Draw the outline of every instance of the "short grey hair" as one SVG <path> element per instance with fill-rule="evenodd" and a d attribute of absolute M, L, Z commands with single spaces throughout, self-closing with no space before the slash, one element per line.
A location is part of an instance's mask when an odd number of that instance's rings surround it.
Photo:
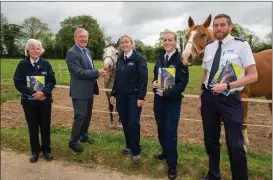
<path fill-rule="evenodd" d="M 41 49 L 41 54 L 43 54 L 45 50 L 44 49 L 42 45 L 41 41 L 40 41 L 36 39 L 30 38 L 32 39 L 30 39 L 26 42 L 25 49 L 25 56 L 28 57 L 29 56 L 28 51 L 31 47 L 35 45 L 39 45 Z"/>
<path fill-rule="evenodd" d="M 79 31 L 80 32 L 87 32 L 87 33 L 89 37 L 89 33 L 86 29 L 82 28 L 77 28 L 74 32 L 74 39 L 75 39 Z"/>

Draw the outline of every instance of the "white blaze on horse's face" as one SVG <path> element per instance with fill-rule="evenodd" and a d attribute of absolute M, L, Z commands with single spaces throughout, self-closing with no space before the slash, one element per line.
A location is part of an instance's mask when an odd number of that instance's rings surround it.
<path fill-rule="evenodd" d="M 193 53 L 193 49 L 195 48 L 193 43 L 194 37 L 197 32 L 196 31 L 192 31 L 190 34 L 190 36 L 185 46 L 185 48 L 182 54 L 183 62 L 184 65 L 188 66 L 192 64 L 191 61 L 192 63 Z"/>
<path fill-rule="evenodd" d="M 118 50 L 116 50 L 113 46 L 109 46 L 105 48 L 104 51 L 103 57 L 104 63 L 103 62 L 104 69 L 108 70 L 112 69 L 115 65 L 117 61 L 118 54 Z"/>

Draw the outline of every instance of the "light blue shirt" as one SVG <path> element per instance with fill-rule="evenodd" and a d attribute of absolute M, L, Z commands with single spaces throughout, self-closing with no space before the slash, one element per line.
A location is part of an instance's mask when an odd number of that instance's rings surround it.
<path fill-rule="evenodd" d="M 86 48 L 83 48 L 79 46 L 76 44 L 81 50 L 82 52 L 83 53 L 86 55 L 89 61 L 89 63 L 90 63 L 93 70 L 95 69 L 92 62 L 92 58 L 88 55 L 87 50 Z M 84 50 L 85 50 L 86 53 L 84 53 L 83 49 Z"/>

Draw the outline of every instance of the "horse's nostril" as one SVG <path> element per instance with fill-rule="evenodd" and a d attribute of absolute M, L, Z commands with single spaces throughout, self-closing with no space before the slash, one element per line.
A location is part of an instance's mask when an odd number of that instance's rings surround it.
<path fill-rule="evenodd" d="M 190 53 L 190 56 L 188 58 L 188 62 L 192 62 L 193 60 L 192 59 L 192 55 Z"/>

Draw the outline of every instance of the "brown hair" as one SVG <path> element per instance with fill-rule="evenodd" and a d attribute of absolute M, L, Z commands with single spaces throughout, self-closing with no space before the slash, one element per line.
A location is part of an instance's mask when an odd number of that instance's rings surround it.
<path fill-rule="evenodd" d="M 232 23 L 232 21 L 230 16 L 225 14 L 219 14 L 215 16 L 214 19 L 214 20 L 217 19 L 222 18 L 226 18 L 227 20 L 227 22 L 230 26 Z"/>

